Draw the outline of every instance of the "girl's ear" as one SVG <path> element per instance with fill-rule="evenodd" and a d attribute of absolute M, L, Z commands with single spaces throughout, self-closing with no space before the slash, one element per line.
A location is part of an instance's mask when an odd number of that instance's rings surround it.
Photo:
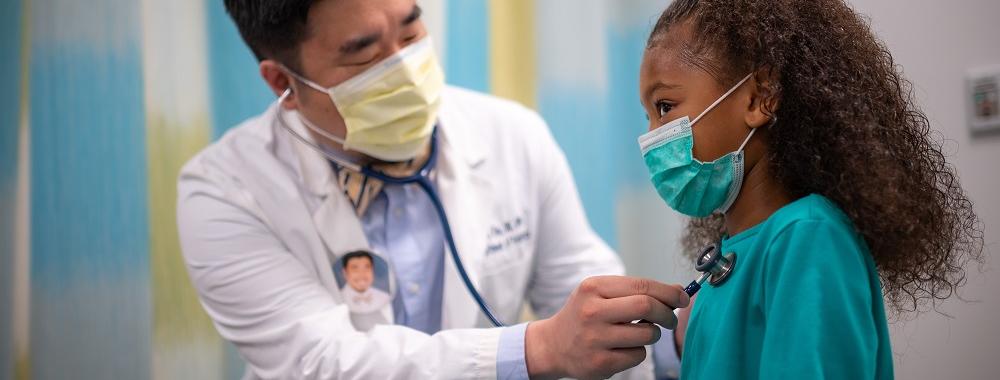
<path fill-rule="evenodd" d="M 765 67 L 757 70 L 749 84 L 751 87 L 751 101 L 745 117 L 746 124 L 751 128 L 757 128 L 770 125 L 776 120 L 776 113 L 780 104 L 780 94 L 779 90 L 780 82 L 776 71 L 769 67 Z"/>

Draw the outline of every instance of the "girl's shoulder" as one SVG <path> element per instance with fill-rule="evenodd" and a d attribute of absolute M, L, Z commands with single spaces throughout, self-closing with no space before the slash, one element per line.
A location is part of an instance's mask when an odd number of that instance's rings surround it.
<path fill-rule="evenodd" d="M 724 239 L 723 245 L 731 245 L 741 243 L 745 240 L 752 240 L 754 245 L 766 245 L 778 238 L 807 238 L 811 231 L 819 230 L 853 240 L 857 236 L 852 222 L 835 203 L 820 194 L 812 194 L 796 200 L 781 208 L 760 224 L 736 235 Z"/>
<path fill-rule="evenodd" d="M 771 265 L 781 267 L 796 266 L 818 267 L 827 270 L 840 269 L 847 273 L 866 275 L 873 266 L 865 241 L 858 233 L 849 217 L 832 201 L 822 195 L 814 194 L 802 198 L 784 207 L 771 216 L 758 233 L 758 238 L 764 246 L 765 258 Z"/>
<path fill-rule="evenodd" d="M 787 229 L 791 226 L 804 221 L 818 222 L 835 226 L 841 226 L 849 230 L 853 230 L 853 223 L 835 203 L 822 195 L 816 194 L 812 194 L 801 198 L 789 204 L 775 212 L 768 220 L 771 228 L 780 231 Z"/>

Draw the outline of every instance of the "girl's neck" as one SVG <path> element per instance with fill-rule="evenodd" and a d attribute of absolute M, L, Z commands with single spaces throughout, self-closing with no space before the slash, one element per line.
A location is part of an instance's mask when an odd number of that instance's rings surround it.
<path fill-rule="evenodd" d="M 780 208 L 792 202 L 785 188 L 778 183 L 770 171 L 769 161 L 765 155 L 756 163 L 745 177 L 737 199 L 725 215 L 725 227 L 727 236 L 734 236 L 764 221 Z"/>

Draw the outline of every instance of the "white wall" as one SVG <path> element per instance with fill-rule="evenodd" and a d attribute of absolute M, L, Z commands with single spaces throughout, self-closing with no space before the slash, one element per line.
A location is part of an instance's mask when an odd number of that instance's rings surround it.
<path fill-rule="evenodd" d="M 1000 63 L 1000 0 L 963 0 L 947 1 L 915 0 L 850 0 L 859 12 L 868 15 L 876 32 L 887 44 L 906 75 L 915 85 L 916 95 L 936 130 L 952 141 L 947 145 L 953 154 L 951 161 L 958 169 L 963 185 L 975 203 L 977 212 L 985 225 L 988 264 L 984 273 L 972 267 L 968 284 L 961 293 L 964 298 L 979 302 L 947 301 L 939 310 L 955 318 L 928 312 L 911 321 L 895 323 L 892 327 L 897 377 L 903 379 L 1000 379 L 1000 279 L 1000 218 L 1000 136 L 970 136 L 965 110 L 965 71 L 972 67 Z"/>

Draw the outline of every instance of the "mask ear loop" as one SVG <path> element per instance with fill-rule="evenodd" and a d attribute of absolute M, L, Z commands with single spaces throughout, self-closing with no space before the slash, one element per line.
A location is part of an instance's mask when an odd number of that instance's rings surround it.
<path fill-rule="evenodd" d="M 300 119 L 307 128 L 316 133 L 326 138 L 339 144 L 347 150 L 345 139 L 334 135 L 318 127 L 310 121 L 303 115 L 300 114 Z M 287 74 L 317 91 L 326 93 L 329 91 L 318 84 L 310 80 L 303 77 L 282 64 L 281 67 L 285 70 Z M 291 94 L 292 88 L 288 87 L 279 99 L 279 103 L 284 101 L 287 96 Z"/>
<path fill-rule="evenodd" d="M 751 131 L 746 138 L 737 151 L 738 152 L 742 152 L 754 134 L 756 132 L 757 128 L 752 128 Z"/>
<path fill-rule="evenodd" d="M 335 142 L 345 147 L 345 140 L 326 131 L 318 127 L 310 121 L 303 115 L 299 114 L 299 118 L 305 126 L 313 132 L 317 133 L 323 137 Z M 279 104 L 284 102 L 287 98 L 287 97 L 291 95 L 292 91 L 291 87 L 288 87 L 281 95 L 278 100 Z"/>
<path fill-rule="evenodd" d="M 719 98 L 713 103 L 704 111 L 696 118 L 692 121 L 690 125 L 692 126 L 698 122 L 702 118 L 712 110 L 716 107 L 729 96 L 743 85 L 747 81 L 752 77 L 754 73 L 752 72 L 748 74 L 739 82 L 728 91 Z"/>
<path fill-rule="evenodd" d="M 345 139 L 334 135 L 320 128 L 307 119 L 305 116 L 300 113 L 299 118 L 306 127 L 312 131 L 324 137 L 341 145 L 345 150 L 349 149 L 346 146 Z"/>
<path fill-rule="evenodd" d="M 747 137 L 741 145 L 737 151 L 738 152 L 742 152 L 754 134 L 756 132 L 757 128 L 752 128 L 751 131 Z M 769 128 L 776 124 L 777 120 L 778 120 L 777 116 L 772 116 L 772 118 L 770 122 L 767 127 Z"/>
<path fill-rule="evenodd" d="M 292 92 L 292 88 L 287 88 L 278 99 L 279 106 L 278 113 L 276 117 L 281 127 L 284 129 L 296 139 L 309 147 L 328 159 L 350 169 L 358 172 L 362 171 L 361 166 L 329 153 L 318 145 L 308 140 L 293 130 L 286 123 L 279 103 L 283 103 Z M 298 119 L 308 128 L 324 136 L 329 134 L 308 122 L 303 116 Z M 336 139 L 331 139 L 335 141 Z"/>
<path fill-rule="evenodd" d="M 291 76 L 295 79 L 303 83 L 317 91 L 324 93 L 328 93 L 328 89 L 327 89 L 316 83 L 300 75 L 296 72 L 284 65 L 279 63 L 280 66 Z"/>

